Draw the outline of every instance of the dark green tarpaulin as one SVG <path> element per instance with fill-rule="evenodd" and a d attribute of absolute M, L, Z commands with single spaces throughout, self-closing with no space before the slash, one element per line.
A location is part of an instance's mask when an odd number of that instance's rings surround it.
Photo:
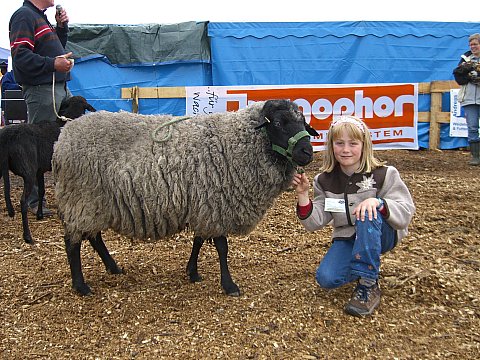
<path fill-rule="evenodd" d="M 210 47 L 207 35 L 207 22 L 186 22 L 174 24 L 157 24 L 123 25 L 103 24 L 99 25 L 83 24 L 70 24 L 69 40 L 67 44 L 67 51 L 73 51 L 75 59 L 81 59 L 101 56 L 105 56 L 110 63 L 118 65 L 152 65 L 195 62 L 200 63 L 210 63 Z"/>

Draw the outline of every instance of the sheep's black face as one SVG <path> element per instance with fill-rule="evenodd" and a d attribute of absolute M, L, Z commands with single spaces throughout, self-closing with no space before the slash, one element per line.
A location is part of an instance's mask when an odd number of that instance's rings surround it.
<path fill-rule="evenodd" d="M 92 106 L 90 105 L 84 97 L 80 96 L 73 96 L 68 98 L 63 101 L 59 110 L 59 116 L 65 116 L 71 119 L 75 119 L 85 114 L 86 111 L 94 112 L 97 110 Z"/>
<path fill-rule="evenodd" d="M 305 166 L 313 160 L 313 149 L 308 135 L 316 136 L 319 134 L 306 123 L 303 115 L 296 104 L 288 100 L 268 100 L 265 103 L 261 114 L 267 123 L 265 124 L 267 133 L 272 143 L 272 147 L 278 152 L 288 158 L 296 164 L 300 166 Z"/>

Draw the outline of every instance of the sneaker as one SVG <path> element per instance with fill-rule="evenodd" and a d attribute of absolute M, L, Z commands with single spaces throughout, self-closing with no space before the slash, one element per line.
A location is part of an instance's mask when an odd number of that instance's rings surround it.
<path fill-rule="evenodd" d="M 49 217 L 53 216 L 53 212 L 44 205 L 43 206 L 43 216 L 45 217 Z M 33 207 L 28 206 L 28 211 L 35 215 L 37 214 L 38 207 L 37 206 Z"/>
<path fill-rule="evenodd" d="M 356 287 L 353 292 L 352 296 L 349 302 L 345 305 L 345 310 L 348 314 L 359 317 L 370 315 L 374 312 L 375 309 L 379 306 L 381 297 L 381 292 L 379 287 L 378 282 L 371 286 L 368 286 L 358 283 Z"/>

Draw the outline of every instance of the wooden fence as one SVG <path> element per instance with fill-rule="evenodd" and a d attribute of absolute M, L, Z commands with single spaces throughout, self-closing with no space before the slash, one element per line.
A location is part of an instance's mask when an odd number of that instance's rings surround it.
<path fill-rule="evenodd" d="M 442 95 L 452 89 L 458 89 L 459 87 L 455 81 L 451 80 L 447 81 L 438 81 L 419 83 L 418 90 L 419 94 L 431 94 L 431 102 L 430 111 L 426 112 L 418 112 L 418 122 L 429 122 L 429 149 L 434 150 L 438 149 L 440 138 L 440 124 L 450 122 L 450 112 L 442 112 Z M 132 112 L 138 112 L 139 106 L 139 99 L 150 98 L 186 98 L 186 92 L 185 87 L 159 87 L 149 88 L 131 87 L 129 88 L 122 88 L 121 93 L 122 99 L 132 99 Z"/>

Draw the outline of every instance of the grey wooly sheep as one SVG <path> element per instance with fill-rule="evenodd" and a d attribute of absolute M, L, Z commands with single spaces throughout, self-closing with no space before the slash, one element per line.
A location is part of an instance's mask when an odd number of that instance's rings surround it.
<path fill-rule="evenodd" d="M 9 170 L 23 179 L 23 190 L 20 202 L 22 219 L 23 239 L 28 243 L 34 243 L 28 226 L 27 205 L 26 199 L 28 199 L 36 180 L 38 185 L 39 205 L 36 215 L 37 220 L 43 219 L 43 209 L 42 204 L 45 192 L 44 179 L 44 173 L 51 170 L 51 162 L 54 143 L 58 138 L 61 129 L 66 122 L 58 118 L 54 120 L 36 124 L 30 124 L 26 123 L 7 126 L 0 131 L 0 175 L 4 180 L 4 193 L 7 210 L 10 217 L 14 217 L 15 212 L 11 200 Z M 84 114 L 86 110 L 91 111 L 97 111 L 81 96 L 74 96 L 64 100 L 60 107 L 58 115 L 73 119 L 77 118 Z"/>
<path fill-rule="evenodd" d="M 83 296 L 92 293 L 83 276 L 80 257 L 81 241 L 86 238 L 97 252 L 109 273 L 122 273 L 104 244 L 100 231 L 110 228 L 121 234 L 142 239 L 156 239 L 174 234 L 188 227 L 196 236 L 187 269 L 191 281 L 198 281 L 197 260 L 203 239 L 213 238 L 220 260 L 221 284 L 226 294 L 239 295 L 239 287 L 232 281 L 227 264 L 227 234 L 246 234 L 253 230 L 278 195 L 288 188 L 295 172 L 295 166 L 305 166 L 313 160 L 313 152 L 309 135 L 319 135 L 306 122 L 297 105 L 289 100 L 270 100 L 266 102 L 257 103 L 236 112 L 218 113 L 193 117 L 164 128 L 169 134 L 164 141 L 153 141 L 152 136 L 158 128 L 173 120 L 172 116 L 141 115 L 124 112 L 118 113 L 100 112 L 88 114 L 65 126 L 54 149 L 53 170 L 59 214 L 63 221 L 65 232 L 65 246 L 71 272 L 73 289 Z"/>

